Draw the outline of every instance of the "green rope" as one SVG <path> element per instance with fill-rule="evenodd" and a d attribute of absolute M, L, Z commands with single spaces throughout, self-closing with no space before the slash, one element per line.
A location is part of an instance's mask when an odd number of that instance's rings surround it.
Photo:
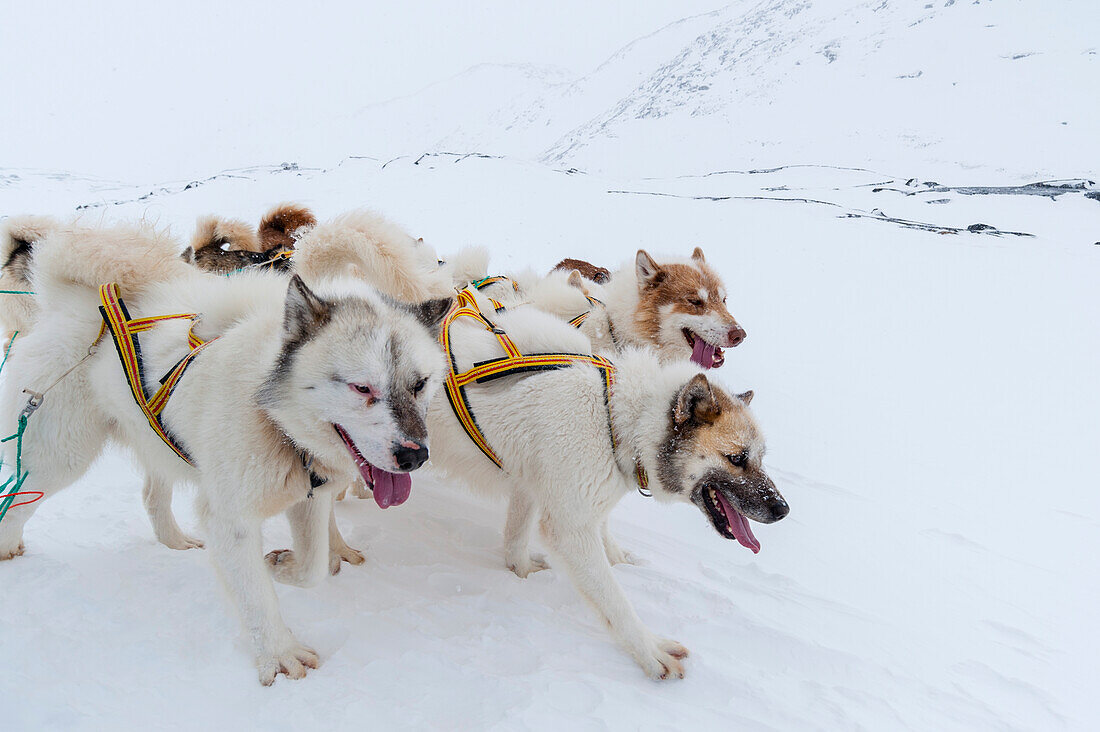
<path fill-rule="evenodd" d="M 29 291 L 5 290 L 0 290 L 0 294 L 12 294 L 31 295 L 35 295 L 36 293 Z"/>
<path fill-rule="evenodd" d="M 0 442 L 7 442 L 13 439 L 17 440 L 16 455 L 16 469 L 15 474 L 9 477 L 0 487 L 0 521 L 2 521 L 29 474 L 22 471 L 21 459 L 22 453 L 22 440 L 26 427 L 28 418 L 25 414 L 19 416 L 18 429 L 16 433 L 0 440 Z M 4 493 L 14 482 L 12 491 Z"/>
<path fill-rule="evenodd" d="M 19 331 L 14 331 L 10 340 L 5 349 L 4 353 L 3 358 L 0 362 L 0 372 L 2 372 L 4 366 L 7 360 L 10 353 L 11 348 L 15 338 L 18 335 Z"/>
<path fill-rule="evenodd" d="M 0 441 L 7 442 L 13 439 L 17 440 L 16 449 L 16 472 L 0 485 L 0 521 L 2 521 L 29 474 L 22 471 L 22 439 L 27 425 L 28 415 L 20 414 L 18 421 L 18 428 L 16 433 Z M 4 351 L 3 358 L 0 362 L 0 372 L 8 359 L 14 341 L 19 332 L 15 330 Z M 4 461 L 0 460 L 0 469 Z"/>

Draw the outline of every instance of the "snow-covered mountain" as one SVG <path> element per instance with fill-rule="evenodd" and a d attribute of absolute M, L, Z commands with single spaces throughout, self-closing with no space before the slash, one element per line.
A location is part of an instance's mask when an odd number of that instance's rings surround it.
<path fill-rule="evenodd" d="M 589 74 L 565 81 L 559 69 L 483 65 L 410 96 L 356 113 L 346 141 L 393 154 L 435 150 L 510 155 L 563 167 L 641 175 L 662 175 L 807 162 L 841 165 L 858 158 L 869 165 L 931 176 L 948 172 L 1012 178 L 1081 177 L 1093 174 L 1100 147 L 1091 124 L 1097 113 L 1098 23 L 1094 3 L 1062 2 L 1056 12 L 1038 2 L 954 2 L 768 0 L 734 5 L 673 23 L 625 46 Z"/>

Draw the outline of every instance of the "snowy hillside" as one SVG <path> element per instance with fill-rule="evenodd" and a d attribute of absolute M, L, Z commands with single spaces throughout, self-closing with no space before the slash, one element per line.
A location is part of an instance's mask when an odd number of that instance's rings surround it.
<path fill-rule="evenodd" d="M 25 162 L 0 168 L 0 215 L 37 212 L 94 222 L 144 217 L 187 239 L 198 215 L 216 213 L 254 221 L 276 201 L 301 200 L 324 218 L 361 205 L 380 209 L 445 253 L 471 243 L 488 246 L 497 269 L 548 268 L 563 256 L 584 256 L 612 267 L 639 249 L 682 255 L 698 244 L 727 282 L 730 309 L 749 334 L 715 377 L 735 390 L 755 389 L 754 409 L 768 437 L 767 467 L 792 507 L 787 520 L 755 530 L 764 548 L 757 556 L 718 537 L 697 510 L 627 497 L 611 518 L 619 542 L 645 562 L 613 570 L 645 623 L 691 649 L 684 681 L 651 683 L 618 648 L 558 569 L 519 579 L 502 567 L 502 508 L 422 470 L 407 504 L 382 512 L 369 500 L 336 506 L 345 534 L 369 559 L 310 590 L 278 586 L 285 618 L 298 637 L 321 652 L 323 665 L 303 680 L 258 686 L 235 618 L 202 551 L 173 552 L 156 543 L 141 506 L 140 477 L 124 454 L 107 455 L 82 482 L 44 504 L 26 529 L 27 555 L 0 565 L 1 727 L 28 728 L 165 728 L 748 729 L 1094 729 L 1100 633 L 1094 628 L 1100 578 L 1088 565 L 1100 549 L 1100 476 L 1092 460 L 1100 411 L 1100 245 L 1097 62 L 1100 8 L 1088 2 L 769 2 L 694 11 L 677 23 L 639 4 L 652 27 L 629 45 L 615 39 L 594 69 L 486 54 L 476 67 L 385 103 L 346 89 L 323 120 L 240 118 L 234 125 L 256 137 L 257 164 L 131 175 Z M 238 144 L 217 136 L 194 156 L 239 160 Z M 186 492 L 174 504 L 184 530 L 200 533 Z M 265 548 L 287 545 L 286 522 L 269 521 Z M 143 152 L 106 137 L 104 152 L 140 160 Z M 538 34 L 531 22 L 501 16 L 502 32 Z M 458 10 L 438 8 L 430 23 L 462 23 Z"/>
<path fill-rule="evenodd" d="M 565 83 L 551 70 L 479 67 L 414 95 L 358 113 L 351 128 L 375 151 L 394 150 L 407 143 L 416 148 L 505 154 L 539 160 L 558 167 L 641 175 L 662 175 L 807 162 L 846 165 L 857 159 L 872 167 L 909 168 L 930 176 L 974 170 L 1016 178 L 1088 176 L 1100 151 L 1092 124 L 1096 111 L 1095 84 L 1086 83 L 1098 74 L 1096 8 L 1088 2 L 1062 3 L 1056 13 L 1043 3 L 999 2 L 810 2 L 806 0 L 768 0 L 734 5 L 673 23 L 626 45 L 590 73 Z"/>

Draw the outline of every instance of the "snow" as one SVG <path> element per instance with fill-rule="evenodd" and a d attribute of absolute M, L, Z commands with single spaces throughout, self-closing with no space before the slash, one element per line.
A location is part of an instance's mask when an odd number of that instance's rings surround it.
<path fill-rule="evenodd" d="M 189 237 L 196 216 L 213 212 L 253 220 L 278 200 L 301 200 L 324 217 L 364 204 L 385 212 L 445 253 L 471 243 L 487 245 L 496 268 L 548 267 L 567 255 L 614 265 L 638 249 L 684 255 L 698 244 L 726 279 L 730 309 L 749 333 L 715 377 L 735 390 L 755 389 L 753 407 L 769 439 L 768 468 L 793 510 L 780 524 L 753 527 L 764 549 L 757 556 L 715 535 L 695 508 L 657 506 L 633 494 L 612 515 L 613 532 L 646 564 L 613 570 L 645 623 L 692 650 L 684 682 L 651 683 L 615 645 L 563 575 L 552 569 L 521 581 L 502 567 L 503 508 L 421 471 L 408 504 L 383 512 L 368 500 L 336 506 L 348 540 L 369 558 L 312 590 L 278 587 L 287 624 L 322 654 L 323 666 L 302 681 L 257 685 L 232 612 L 202 551 L 173 552 L 157 544 L 140 505 L 140 477 L 124 455 L 108 454 L 78 485 L 45 503 L 27 527 L 27 556 L 0 565 L 2 636 L 4 727 L 246 727 L 651 728 L 1089 729 L 1095 726 L 1098 578 L 1088 561 L 1100 549 L 1097 444 L 1100 201 L 1094 199 L 1100 98 L 1095 87 L 1100 10 L 1090 3 L 819 3 L 777 1 L 679 10 L 593 11 L 589 43 L 606 51 L 545 50 L 572 25 L 561 19 L 502 13 L 498 28 L 535 41 L 476 48 L 476 38 L 435 51 L 401 51 L 395 38 L 410 16 L 382 17 L 386 51 L 419 70 L 398 73 L 401 90 L 335 85 L 344 68 L 321 84 L 324 118 L 309 124 L 308 105 L 265 127 L 265 111 L 235 106 L 220 128 L 198 119 L 191 140 L 210 139 L 209 149 L 181 155 L 168 134 L 148 159 L 89 111 L 75 118 L 107 132 L 99 150 L 68 135 L 50 152 L 46 133 L 4 111 L 4 130 L 26 135 L 28 145 L 0 171 L 0 212 L 80 215 L 86 222 L 145 216 Z M 1082 183 L 1057 195 L 969 194 L 958 186 L 1017 186 L 1046 179 Z M 436 5 L 424 37 L 480 21 Z M 186 493 L 174 503 L 184 530 L 198 532 Z M 284 520 L 269 522 L 267 548 L 288 545 Z M 304 69 L 322 69 L 339 52 L 323 49 Z M 152 99 L 146 118 L 172 117 Z M 444 65 L 481 64 L 457 75 Z"/>

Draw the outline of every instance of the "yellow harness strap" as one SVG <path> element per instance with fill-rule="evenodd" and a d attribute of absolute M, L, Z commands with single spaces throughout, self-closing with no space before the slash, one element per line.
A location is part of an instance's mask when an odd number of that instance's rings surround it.
<path fill-rule="evenodd" d="M 509 282 L 513 288 L 514 291 L 518 292 L 519 288 L 518 283 L 511 279 L 505 276 L 490 276 L 471 282 L 470 286 L 477 290 L 480 290 L 485 287 L 498 282 Z"/>
<path fill-rule="evenodd" d="M 449 369 L 445 379 L 445 390 L 452 409 L 464 430 L 477 447 L 499 468 L 503 468 L 502 461 L 489 444 L 472 413 L 465 389 L 470 383 L 483 383 L 509 375 L 564 368 L 580 363 L 595 366 L 603 375 L 605 404 L 609 406 L 610 391 L 614 382 L 614 366 L 605 358 L 591 354 L 557 353 L 522 354 L 507 334 L 486 318 L 479 308 L 471 287 L 458 292 L 457 302 L 443 320 L 440 336 L 440 340 L 448 357 Z M 476 363 L 467 371 L 459 372 L 451 344 L 451 326 L 461 317 L 472 318 L 495 335 L 506 356 L 497 359 Z M 615 443 L 609 413 L 609 434 L 614 449 Z"/>
<path fill-rule="evenodd" d="M 192 460 L 182 447 L 176 443 L 161 421 L 160 415 L 179 380 L 194 357 L 213 341 L 204 341 L 194 334 L 194 330 L 197 314 L 190 313 L 131 319 L 116 283 L 100 286 L 101 312 L 104 322 L 104 327 L 110 331 L 134 399 L 154 431 L 177 455 L 190 464 Z M 193 321 L 188 334 L 189 353 L 180 360 L 160 381 L 161 386 L 151 396 L 146 393 L 143 377 L 143 363 L 137 333 L 150 329 L 163 322 L 178 319 L 189 319 Z"/>

